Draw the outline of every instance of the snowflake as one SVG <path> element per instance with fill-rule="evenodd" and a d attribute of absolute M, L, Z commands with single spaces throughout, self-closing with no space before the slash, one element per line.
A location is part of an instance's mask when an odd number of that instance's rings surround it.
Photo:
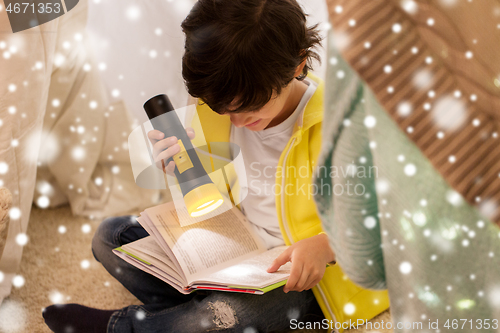
<path fill-rule="evenodd" d="M 400 264 L 399 269 L 401 273 L 406 275 L 410 273 L 412 271 L 412 267 L 411 263 L 405 261 Z"/>
<path fill-rule="evenodd" d="M 59 304 L 63 303 L 64 299 L 64 295 L 58 291 L 56 290 L 54 290 L 49 293 L 49 299 L 52 303 L 53 304 Z"/>
<path fill-rule="evenodd" d="M 401 24 L 397 23 L 396 23 L 392 25 L 392 31 L 395 33 L 399 33 L 402 31 L 402 27 Z"/>
<path fill-rule="evenodd" d="M 83 233 L 84 233 L 88 234 L 91 230 L 91 226 L 88 224 L 83 224 L 81 229 Z"/>
<path fill-rule="evenodd" d="M 146 315 L 144 311 L 145 310 L 138 310 L 136 314 L 136 318 L 139 320 L 141 320 L 145 319 Z"/>
<path fill-rule="evenodd" d="M 413 0 L 403 0 L 401 3 L 402 8 L 407 12 L 410 14 L 414 14 L 418 11 L 418 7 L 417 3 Z"/>
<path fill-rule="evenodd" d="M 414 164 L 408 163 L 410 164 L 405 165 L 404 170 L 405 175 L 409 176 L 410 177 L 414 176 L 416 174 L 417 170 L 416 166 Z"/>
<path fill-rule="evenodd" d="M 12 207 L 9 211 L 9 216 L 11 220 L 16 220 L 20 218 L 21 216 L 21 210 L 17 207 Z"/>
<path fill-rule="evenodd" d="M 374 116 L 368 115 L 370 116 L 366 116 L 364 120 L 364 124 L 367 128 L 371 128 L 375 127 L 376 123 L 376 118 Z"/>
<path fill-rule="evenodd" d="M 451 7 L 456 5 L 458 1 L 459 0 L 439 0 L 440 4 L 447 7 Z"/>
<path fill-rule="evenodd" d="M 6 174 L 8 172 L 9 168 L 8 164 L 5 162 L 0 162 L 0 174 Z"/>
<path fill-rule="evenodd" d="M 350 315 L 354 314 L 356 310 L 356 309 L 355 305 L 351 303 L 346 303 L 343 309 L 345 314 Z"/>
<path fill-rule="evenodd" d="M 403 116 L 401 117 L 406 117 L 411 114 L 412 110 L 413 109 L 411 104 L 407 101 L 403 101 L 399 103 L 397 107 L 397 111 L 398 115 Z"/>
<path fill-rule="evenodd" d="M 38 207 L 44 209 L 48 207 L 49 207 L 50 203 L 50 199 L 45 195 L 43 195 L 39 197 L 38 198 L 36 202 L 36 203 Z"/>
<path fill-rule="evenodd" d="M 256 328 L 249 326 L 251 327 L 246 327 L 243 331 L 243 333 L 258 333 L 258 330 Z"/>
<path fill-rule="evenodd" d="M 81 268 L 84 269 L 88 269 L 90 266 L 90 262 L 87 260 L 82 260 L 80 264 Z"/>
<path fill-rule="evenodd" d="M 134 21 L 138 20 L 140 18 L 141 14 L 139 7 L 135 6 L 129 6 L 126 10 L 125 15 L 129 20 Z"/>
<path fill-rule="evenodd" d="M 413 222 L 418 226 L 423 226 L 426 224 L 427 220 L 426 216 L 425 214 L 421 212 L 418 212 L 413 215 Z"/>
<path fill-rule="evenodd" d="M 28 242 L 28 236 L 24 233 L 19 233 L 16 237 L 16 243 L 21 246 L 25 246 Z"/>
<path fill-rule="evenodd" d="M 419 69 L 412 78 L 412 83 L 419 89 L 425 90 L 431 87 L 433 83 L 433 76 L 431 71 L 427 69 Z"/>
<path fill-rule="evenodd" d="M 379 194 L 383 194 L 388 193 L 389 189 L 390 189 L 390 185 L 388 181 L 384 179 L 378 179 L 376 182 L 376 189 Z"/>
<path fill-rule="evenodd" d="M 373 216 L 367 216 L 364 220 L 364 226 L 368 229 L 373 229 L 376 225 L 377 221 L 376 220 Z"/>
<path fill-rule="evenodd" d="M 83 160 L 85 158 L 86 152 L 85 148 L 78 146 L 72 149 L 72 157 L 77 161 Z"/>
<path fill-rule="evenodd" d="M 454 206 L 461 206 L 463 202 L 463 198 L 462 197 L 458 192 L 452 190 L 448 190 L 446 194 L 446 199 L 448 202 Z"/>
<path fill-rule="evenodd" d="M 14 287 L 19 288 L 23 287 L 25 283 L 25 280 L 23 276 L 19 275 L 15 275 L 13 279 L 12 278 L 12 283 Z"/>
<path fill-rule="evenodd" d="M 287 316 L 290 320 L 294 319 L 298 319 L 300 316 L 300 312 L 299 308 L 292 308 L 287 311 Z"/>

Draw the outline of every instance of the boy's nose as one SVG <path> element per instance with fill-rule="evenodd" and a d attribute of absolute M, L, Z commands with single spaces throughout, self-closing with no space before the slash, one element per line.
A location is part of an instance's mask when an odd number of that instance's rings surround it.
<path fill-rule="evenodd" d="M 248 115 L 240 114 L 230 114 L 230 119 L 233 124 L 237 127 L 239 128 L 244 126 L 251 122 L 249 119 Z"/>

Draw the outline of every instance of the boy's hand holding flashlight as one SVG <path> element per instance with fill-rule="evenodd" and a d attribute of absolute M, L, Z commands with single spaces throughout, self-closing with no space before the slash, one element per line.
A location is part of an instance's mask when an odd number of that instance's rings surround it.
<path fill-rule="evenodd" d="M 161 169 L 166 173 L 172 176 L 174 176 L 175 165 L 174 161 L 170 161 L 167 165 L 167 161 L 176 154 L 180 152 L 180 147 L 178 143 L 178 139 L 174 136 L 164 138 L 164 133 L 158 130 L 152 130 L 148 133 L 148 137 L 153 147 L 153 155 L 156 166 Z M 189 138 L 193 140 L 195 136 L 195 132 L 191 127 L 186 128 L 186 132 Z M 165 166 L 164 168 L 162 164 Z"/>

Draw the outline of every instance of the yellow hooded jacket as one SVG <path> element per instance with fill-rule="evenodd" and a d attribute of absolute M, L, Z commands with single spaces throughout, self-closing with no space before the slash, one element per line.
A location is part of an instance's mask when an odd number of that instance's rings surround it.
<path fill-rule="evenodd" d="M 276 196 L 276 207 L 280 228 L 286 244 L 290 245 L 300 240 L 317 235 L 322 231 L 321 221 L 317 213 L 312 194 L 315 190 L 312 180 L 314 167 L 321 148 L 321 130 L 323 115 L 323 104 L 324 82 L 311 73 L 307 76 L 318 84 L 317 88 L 294 127 L 293 133 L 280 157 L 276 180 Z M 337 329 L 341 332 L 347 328 L 355 328 L 357 324 L 362 324 L 361 320 L 368 320 L 389 308 L 389 299 L 386 291 L 374 291 L 364 289 L 354 284 L 342 271 L 338 264 L 327 268 L 322 280 L 313 288 L 313 292 L 326 318 L 334 323 L 331 328 L 337 323 Z M 197 109 L 198 119 L 192 124 L 200 123 L 210 151 L 210 142 L 229 142 L 231 121 L 228 116 L 219 115 L 202 102 L 198 100 Z M 197 126 L 193 125 L 196 133 Z"/>

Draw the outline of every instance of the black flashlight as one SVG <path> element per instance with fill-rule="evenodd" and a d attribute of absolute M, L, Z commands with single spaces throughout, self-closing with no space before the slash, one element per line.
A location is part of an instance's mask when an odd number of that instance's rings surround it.
<path fill-rule="evenodd" d="M 188 212 L 191 217 L 201 216 L 214 210 L 220 206 L 223 202 L 223 198 L 219 191 L 206 172 L 174 108 L 168 97 L 164 94 L 160 94 L 150 99 L 144 104 L 144 108 L 149 118 L 154 129 L 158 130 L 164 133 L 164 138 L 175 136 L 178 140 L 180 151 L 167 161 L 166 166 L 172 159 L 176 166 L 174 172 L 179 184 Z"/>

